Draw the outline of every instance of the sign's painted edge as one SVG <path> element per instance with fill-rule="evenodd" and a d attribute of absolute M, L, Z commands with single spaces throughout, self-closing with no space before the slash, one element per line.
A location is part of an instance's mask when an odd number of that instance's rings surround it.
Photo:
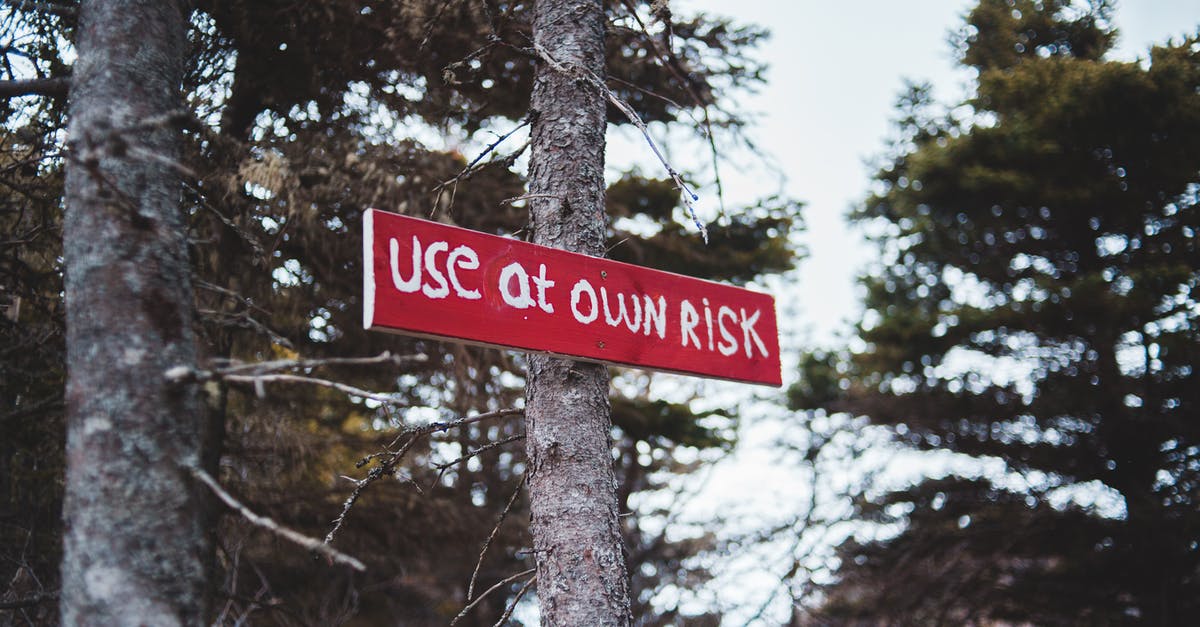
<path fill-rule="evenodd" d="M 651 367 L 640 364 L 599 359 L 541 350 L 517 347 L 498 343 L 484 342 L 449 336 L 432 334 L 380 326 L 365 328 L 370 331 L 384 332 L 389 334 L 477 347 L 512 351 L 524 354 L 533 354 L 544 355 L 562 359 L 640 370 L 647 372 L 658 372 L 695 378 L 765 386 L 775 388 L 782 387 L 782 372 L 779 373 L 779 382 L 773 382 L 699 373 L 663 367 Z"/>
<path fill-rule="evenodd" d="M 374 323 L 375 302 L 376 296 L 375 292 L 376 286 L 374 274 L 374 216 L 377 209 L 368 209 L 363 216 L 363 328 L 369 330 L 373 329 Z"/>

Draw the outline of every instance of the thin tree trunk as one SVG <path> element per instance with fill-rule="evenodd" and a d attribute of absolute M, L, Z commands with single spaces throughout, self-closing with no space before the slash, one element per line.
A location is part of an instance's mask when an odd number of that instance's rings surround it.
<path fill-rule="evenodd" d="M 195 389 L 169 385 L 163 373 L 174 366 L 196 366 L 186 235 L 177 162 L 181 135 L 170 118 L 179 108 L 188 6 L 181 0 L 95 0 L 80 4 L 79 50 L 71 86 L 70 161 L 68 168 L 64 238 L 68 367 L 67 402 L 68 417 L 64 555 L 61 600 L 62 620 L 65 625 L 200 625 L 206 622 L 206 566 L 211 547 L 201 517 L 207 497 L 180 467 L 200 463 L 201 417 Z"/>
<path fill-rule="evenodd" d="M 610 434 L 611 425 L 607 368 L 599 365 L 535 355 L 530 357 L 526 389 L 527 443 L 533 541 L 537 563 L 538 595 L 543 625 L 627 625 L 631 623 L 627 573 L 619 523 Z M 532 94 L 532 153 L 530 167 L 530 209 L 535 243 L 597 256 L 604 254 L 605 229 L 604 196 L 605 99 L 592 84 L 540 63 Z M 539 0 L 536 5 L 533 30 L 535 43 L 567 67 L 604 75 L 604 14 L 601 0 Z"/>

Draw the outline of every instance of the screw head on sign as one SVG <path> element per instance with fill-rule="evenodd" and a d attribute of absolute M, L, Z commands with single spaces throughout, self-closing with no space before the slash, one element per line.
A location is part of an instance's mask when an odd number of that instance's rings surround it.
<path fill-rule="evenodd" d="M 597 343 L 597 347 L 601 349 L 604 349 L 605 347 L 605 342 L 601 341 Z"/>

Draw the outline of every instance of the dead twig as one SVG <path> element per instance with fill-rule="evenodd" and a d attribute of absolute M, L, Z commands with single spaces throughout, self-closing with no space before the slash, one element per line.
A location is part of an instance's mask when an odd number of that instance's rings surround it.
<path fill-rule="evenodd" d="M 526 436 L 523 434 L 517 434 L 501 440 L 493 442 L 470 451 L 466 454 L 454 460 L 436 465 L 435 467 L 439 472 L 439 480 L 447 469 L 464 462 L 485 452 L 516 441 L 523 440 Z"/>
<path fill-rule="evenodd" d="M 67 96 L 70 85 L 70 77 L 55 77 L 51 78 L 22 79 L 0 81 L 0 99 L 7 99 L 28 96 L 45 96 L 57 98 L 63 98 Z"/>
<path fill-rule="evenodd" d="M 298 370 L 307 370 L 321 367 L 334 366 L 365 366 L 385 364 L 402 365 L 427 361 L 428 357 L 424 354 L 398 355 L 386 351 L 378 355 L 367 357 L 274 360 L 265 362 L 241 363 L 234 363 L 216 371 L 222 375 L 239 373 L 250 371 L 256 374 L 263 374 L 287 369 Z"/>
<path fill-rule="evenodd" d="M 265 397 L 265 384 L 272 383 L 308 384 L 333 389 L 353 397 L 372 400 L 393 406 L 398 403 L 393 394 L 374 392 L 332 380 L 306 375 L 281 373 L 277 370 L 294 369 L 310 370 L 317 367 L 337 365 L 377 365 L 383 363 L 399 364 L 424 361 L 427 357 L 423 355 L 399 356 L 386 352 L 374 357 L 284 360 L 236 365 L 212 370 L 194 369 L 184 366 L 177 366 L 164 373 L 168 380 L 176 382 L 220 380 L 227 382 L 253 385 L 259 397 Z"/>
<path fill-rule="evenodd" d="M 331 542 L 343 524 L 348 513 L 369 485 L 380 479 L 393 473 L 407 452 L 421 439 L 437 433 L 487 420 L 523 414 L 523 410 L 515 409 L 505 409 L 471 416 L 450 422 L 436 422 L 412 427 L 401 432 L 382 452 L 369 455 L 356 465 L 360 468 L 377 459 L 381 460 L 379 464 L 371 469 L 363 479 L 349 479 L 355 483 L 355 488 L 343 504 L 342 509 L 325 538 L 326 543 Z"/>
<path fill-rule="evenodd" d="M 359 560 L 337 550 L 315 538 L 311 538 L 281 525 L 270 518 L 256 514 L 223 489 L 215 479 L 202 469 L 195 467 L 186 467 L 190 474 L 210 488 L 219 499 L 249 522 L 274 534 L 279 537 L 323 556 L 331 562 L 347 566 L 361 572 L 366 571 L 366 566 Z"/>
<path fill-rule="evenodd" d="M 461 4 L 461 0 L 444 0 L 435 15 L 426 22 L 423 37 L 418 47 L 418 51 L 424 51 L 431 39 L 433 30 L 437 23 L 441 20 L 445 13 L 449 8 L 451 4 Z"/>
<path fill-rule="evenodd" d="M 4 600 L 0 600 L 0 611 L 22 609 L 32 607 L 50 601 L 56 600 L 59 596 L 59 591 L 49 591 L 18 599 Z"/>
<path fill-rule="evenodd" d="M 335 381 L 308 376 L 287 374 L 275 374 L 247 375 L 229 374 L 219 376 L 222 380 L 232 383 L 246 383 L 254 385 L 256 392 L 260 398 L 265 396 L 264 385 L 268 383 L 289 383 L 308 384 L 333 389 L 354 397 L 390 404 L 395 404 L 396 400 L 393 394 L 389 394 L 373 392 Z"/>
<path fill-rule="evenodd" d="M 584 68 L 573 65 L 569 66 L 557 60 L 539 42 L 533 41 L 533 49 L 537 56 L 547 63 L 550 67 L 566 75 L 580 79 L 594 86 L 619 110 L 638 128 L 653 153 L 666 170 L 680 192 L 682 201 L 687 209 L 694 224 L 700 232 L 705 243 L 709 243 L 707 230 L 698 217 L 693 203 L 700 199 L 690 188 L 679 173 L 672 167 L 650 135 L 648 127 L 632 107 L 619 98 L 598 76 Z"/>
<path fill-rule="evenodd" d="M 270 312 L 257 305 L 253 301 L 241 294 L 233 290 L 199 279 L 193 279 L 193 285 L 197 288 L 206 290 L 226 297 L 234 301 L 247 309 L 252 309 L 269 316 Z"/>
<path fill-rule="evenodd" d="M 500 515 L 495 526 L 486 540 L 481 550 L 469 583 L 467 594 L 468 599 L 473 598 L 476 583 L 482 564 L 487 552 L 498 533 L 504 521 L 519 497 L 524 481 L 525 475 L 523 474 L 522 479 L 517 486 Z"/>
<path fill-rule="evenodd" d="M 524 195 L 506 199 L 501 201 L 500 205 L 506 205 L 531 199 L 556 199 L 561 201 L 564 199 L 560 196 L 555 194 L 528 194 Z"/>
<path fill-rule="evenodd" d="M 387 457 L 380 465 L 371 469 L 363 479 L 346 478 L 355 483 L 355 488 L 346 499 L 338 516 L 333 520 L 331 528 L 324 540 L 327 544 L 332 542 L 336 534 L 344 523 L 348 514 L 362 494 L 371 484 L 385 476 L 392 474 L 401 459 L 412 447 L 419 438 L 414 437 L 409 440 L 397 451 L 384 454 L 374 454 L 359 462 L 360 466 L 377 457 Z"/>
<path fill-rule="evenodd" d="M 178 383 L 193 381 L 219 380 L 231 383 L 251 384 L 260 398 L 265 397 L 265 385 L 269 383 L 285 383 L 308 384 L 337 390 L 353 397 L 371 400 L 394 406 L 398 402 L 392 394 L 377 393 L 335 381 L 308 376 L 288 374 L 228 374 L 217 371 L 198 370 L 183 366 L 177 366 L 167 370 L 164 374 L 168 380 Z"/>
<path fill-rule="evenodd" d="M 530 124 L 531 118 L 527 117 L 520 124 L 501 136 L 483 150 L 464 168 L 453 177 L 440 183 L 431 190 L 435 195 L 433 207 L 430 213 L 430 218 L 437 211 L 443 194 L 447 187 L 451 187 L 449 204 L 452 208 L 459 182 L 468 179 L 481 169 L 493 163 L 506 163 L 510 165 L 528 147 L 528 143 L 513 153 L 508 155 L 502 159 L 494 160 L 482 166 L 476 167 L 487 155 L 491 153 L 502 143 L 518 131 Z"/>
<path fill-rule="evenodd" d="M 204 309 L 198 309 L 197 314 L 206 322 L 219 326 L 249 329 L 269 338 L 273 342 L 290 349 L 295 346 L 290 340 L 257 319 L 252 315 L 249 309 L 233 312 Z"/>
<path fill-rule="evenodd" d="M 511 616 L 520 600 L 532 586 L 536 582 L 537 578 L 536 574 L 525 582 L 519 590 L 512 601 L 498 621 L 492 627 L 501 627 Z"/>
<path fill-rule="evenodd" d="M 622 0 L 630 14 L 636 22 L 653 50 L 661 65 L 667 69 L 690 96 L 696 106 L 700 107 L 703 115 L 702 130 L 709 147 L 721 217 L 725 216 L 726 212 L 723 186 L 719 166 L 718 152 L 714 137 L 709 109 L 711 105 L 697 93 L 695 81 L 682 66 L 682 62 L 675 52 L 671 43 L 672 32 L 669 9 L 661 12 L 655 11 L 656 15 L 666 26 L 664 33 L 665 44 L 653 37 L 632 0 Z M 688 113 L 696 123 L 695 117 Z M 678 104 L 670 103 L 681 109 Z"/>
<path fill-rule="evenodd" d="M 481 601 L 493 592 L 516 580 L 535 573 L 537 568 L 532 568 L 506 578 L 497 583 L 484 592 L 478 597 L 473 600 L 450 622 L 451 627 L 456 624 L 463 618 Z"/>

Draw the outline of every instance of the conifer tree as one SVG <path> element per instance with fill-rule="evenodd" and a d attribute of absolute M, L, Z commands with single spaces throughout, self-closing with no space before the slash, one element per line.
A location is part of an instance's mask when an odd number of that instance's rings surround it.
<path fill-rule="evenodd" d="M 867 279 L 867 316 L 859 331 L 866 346 L 845 365 L 847 390 L 825 405 L 893 427 L 898 441 L 912 447 L 1004 462 L 1001 475 L 932 478 L 860 505 L 859 514 L 868 522 L 901 524 L 902 532 L 843 545 L 838 582 L 826 590 L 824 620 L 923 624 L 1064 623 L 1178 625 L 1198 620 L 1200 433 L 1197 429 L 1200 259 L 1196 232 L 1200 227 L 1200 45 L 1195 37 L 1154 48 L 1142 63 L 1106 60 L 1115 36 L 1108 2 L 982 0 L 968 17 L 959 52 L 979 77 L 972 98 L 943 114 L 919 86 L 901 102 L 900 141 L 877 177 L 878 192 L 861 205 L 854 218 L 877 235 L 883 259 Z"/>
<path fill-rule="evenodd" d="M 532 4 L 510 2 L 198 0 L 191 15 L 183 83 L 186 100 L 180 157 L 201 369 L 211 377 L 201 388 L 211 419 L 203 466 L 251 510 L 311 536 L 324 537 L 360 478 L 378 469 L 379 453 L 411 428 L 521 405 L 526 357 L 507 352 L 363 332 L 359 326 L 360 215 L 372 206 L 497 234 L 530 238 L 528 213 L 522 202 L 503 202 L 528 192 L 519 164 L 538 56 L 532 46 Z M 527 577 L 500 583 L 532 566 L 521 420 L 505 417 L 420 439 L 348 512 L 331 544 L 367 562 L 367 575 L 315 560 L 233 514 L 222 517 L 217 533 L 214 622 L 334 623 L 352 618 L 366 622 L 445 625 L 471 604 L 457 625 L 493 625 L 527 589 Z M 0 441 L 0 473 L 12 479 L 0 492 L 9 511 L 31 506 L 1 532 L 3 554 L 0 581 L 11 582 L 16 563 L 31 565 L 46 592 L 54 591 L 62 462 L 63 368 L 58 239 L 63 164 L 57 156 L 78 11 L 68 2 L 0 6 L 5 26 L 28 34 L 12 54 L 36 59 L 39 83 L 19 74 L 0 76 L 0 94 L 39 93 L 43 97 L 6 100 L 3 201 L 30 209 L 2 214 L 22 242 L 0 251 L 5 293 L 21 297 L 12 317 L 0 317 L 0 331 L 29 350 L 0 353 L 3 390 L 0 430 L 16 437 Z M 650 123 L 679 123 L 706 106 L 718 138 L 741 127 L 737 115 L 722 109 L 720 95 L 760 81 L 761 68 L 750 56 L 763 31 L 701 16 L 673 16 L 657 3 L 607 2 L 603 19 L 608 87 Z M 599 234 L 615 259 L 739 283 L 792 265 L 787 239 L 797 206 L 778 197 L 739 211 L 728 227 L 713 224 L 707 249 L 683 218 L 672 182 L 630 174 L 615 184 Z M 736 417 L 732 411 L 696 415 L 687 405 L 627 397 L 629 384 L 615 397 L 614 436 L 622 508 L 689 467 L 671 459 L 677 447 L 727 449 Z M 712 545 L 705 539 L 678 541 L 644 531 L 630 516 L 620 529 L 639 570 L 633 591 L 643 621 L 680 610 L 652 602 L 657 591 L 704 576 L 685 557 Z M 269 371 L 343 381 L 388 394 L 393 402 L 380 407 L 326 388 L 222 381 L 214 373 L 231 368 L 252 377 Z M 385 349 L 395 357 L 366 368 L 335 360 L 380 354 Z M 661 224 L 653 237 L 628 225 Z M 607 108 L 609 124 L 628 123 L 614 108 Z"/>

